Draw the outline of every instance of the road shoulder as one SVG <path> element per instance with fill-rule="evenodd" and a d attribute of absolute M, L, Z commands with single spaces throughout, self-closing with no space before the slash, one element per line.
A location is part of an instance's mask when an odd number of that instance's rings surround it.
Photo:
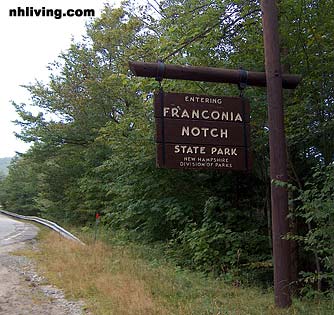
<path fill-rule="evenodd" d="M 25 250 L 38 250 L 38 243 L 35 239 L 31 239 L 32 232 L 37 228 L 30 224 L 24 223 L 25 228 L 20 230 L 18 234 L 21 241 L 18 241 L 16 237 L 10 238 L 11 242 L 7 245 L 1 244 L 0 251 L 0 314 L 13 315 L 32 315 L 83 315 L 83 303 L 66 300 L 62 291 L 50 285 L 48 285 L 46 279 L 37 274 L 35 264 L 32 260 L 20 255 L 16 255 L 15 252 Z"/>

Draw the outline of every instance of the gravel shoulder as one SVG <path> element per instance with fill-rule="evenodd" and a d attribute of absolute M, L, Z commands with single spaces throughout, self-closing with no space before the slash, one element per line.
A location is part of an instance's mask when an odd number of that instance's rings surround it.
<path fill-rule="evenodd" d="M 66 300 L 62 291 L 52 286 L 47 284 L 47 280 L 37 274 L 35 262 L 23 256 L 17 256 L 12 253 L 16 250 L 29 249 L 38 250 L 38 243 L 33 239 L 21 241 L 22 238 L 18 240 L 12 240 L 11 244 L 5 245 L 1 243 L 0 250 L 0 315 L 83 315 L 88 313 L 83 311 L 84 304 L 82 302 Z M 21 223 L 23 224 L 33 226 L 26 223 Z"/>

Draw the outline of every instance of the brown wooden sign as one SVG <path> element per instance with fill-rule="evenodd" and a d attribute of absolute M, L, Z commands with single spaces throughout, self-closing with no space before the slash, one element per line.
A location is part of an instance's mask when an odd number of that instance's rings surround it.
<path fill-rule="evenodd" d="M 169 168 L 200 169 L 239 170 L 249 170 L 248 148 L 250 141 L 250 134 L 249 117 L 250 109 L 247 100 L 236 97 L 224 97 L 179 93 L 155 94 L 156 139 L 157 145 L 157 166 Z"/>

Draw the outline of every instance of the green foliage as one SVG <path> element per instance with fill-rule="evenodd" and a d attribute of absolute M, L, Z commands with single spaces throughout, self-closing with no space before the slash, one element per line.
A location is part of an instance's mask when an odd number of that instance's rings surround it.
<path fill-rule="evenodd" d="M 206 202 L 204 208 L 204 215 L 200 224 L 194 223 L 188 224 L 179 234 L 177 238 L 170 242 L 170 246 L 177 251 L 173 253 L 181 263 L 195 269 L 216 274 L 224 273 L 231 276 L 239 274 L 240 268 L 251 264 L 252 263 L 269 259 L 268 254 L 262 251 L 266 248 L 266 238 L 260 232 L 259 226 L 260 222 L 255 220 L 247 226 L 246 222 L 248 219 L 245 212 L 232 208 L 230 203 L 216 197 L 210 197 Z"/>
<path fill-rule="evenodd" d="M 17 158 L 12 159 L 9 169 L 9 173 L 7 177 L 0 182 L 0 203 L 5 210 L 23 214 L 32 215 L 36 214 L 38 210 L 35 204 L 34 199 L 37 193 L 37 173 L 34 168 L 35 166 L 32 162 L 24 158 Z"/>
<path fill-rule="evenodd" d="M 281 1 L 281 24 L 286 26 L 282 29 L 283 43 L 285 52 L 283 62 L 294 72 L 302 75 L 303 80 L 294 97 L 290 97 L 288 104 L 292 104 L 287 109 L 287 127 L 289 139 L 291 146 L 299 149 L 299 159 L 302 154 L 308 156 L 303 163 L 309 163 L 312 157 L 317 159 L 321 158 L 326 165 L 332 162 L 334 157 L 334 144 L 332 140 L 334 115 L 333 93 L 334 83 L 332 74 L 334 69 L 333 58 L 333 44 L 330 39 L 334 37 L 334 22 L 331 17 L 334 13 L 333 1 L 316 1 L 308 0 L 304 1 Z"/>
<path fill-rule="evenodd" d="M 297 199 L 300 204 L 292 215 L 297 218 L 301 218 L 306 224 L 308 228 L 303 234 L 297 235 L 289 235 L 288 238 L 296 240 L 307 254 L 312 254 L 316 261 L 313 262 L 314 265 L 318 264 L 316 271 L 301 272 L 301 279 L 306 285 L 304 291 L 308 289 L 309 293 L 313 291 L 318 283 L 318 288 L 323 286 L 327 289 L 332 289 L 334 286 L 334 167 L 332 165 L 325 167 L 319 167 L 315 169 L 312 178 L 305 184 L 305 189 L 301 191 Z"/>

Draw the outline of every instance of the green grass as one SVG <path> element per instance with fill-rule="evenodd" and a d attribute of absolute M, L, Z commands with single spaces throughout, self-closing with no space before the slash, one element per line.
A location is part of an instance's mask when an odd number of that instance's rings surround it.
<path fill-rule="evenodd" d="M 91 234 L 87 233 L 79 235 L 88 245 L 84 246 L 63 239 L 53 233 L 43 232 L 39 238 L 40 246 L 40 252 L 32 252 L 28 254 L 37 260 L 41 271 L 46 275 L 50 282 L 65 290 L 68 297 L 84 299 L 89 310 L 95 315 L 182 315 L 239 315 L 282 314 L 329 315 L 334 313 L 334 304 L 332 300 L 294 300 L 291 308 L 285 310 L 274 308 L 273 291 L 232 285 L 220 280 L 205 276 L 200 273 L 183 270 L 172 264 L 159 253 L 147 246 L 117 242 L 107 234 L 100 233 L 99 237 L 106 240 L 94 242 Z"/>

